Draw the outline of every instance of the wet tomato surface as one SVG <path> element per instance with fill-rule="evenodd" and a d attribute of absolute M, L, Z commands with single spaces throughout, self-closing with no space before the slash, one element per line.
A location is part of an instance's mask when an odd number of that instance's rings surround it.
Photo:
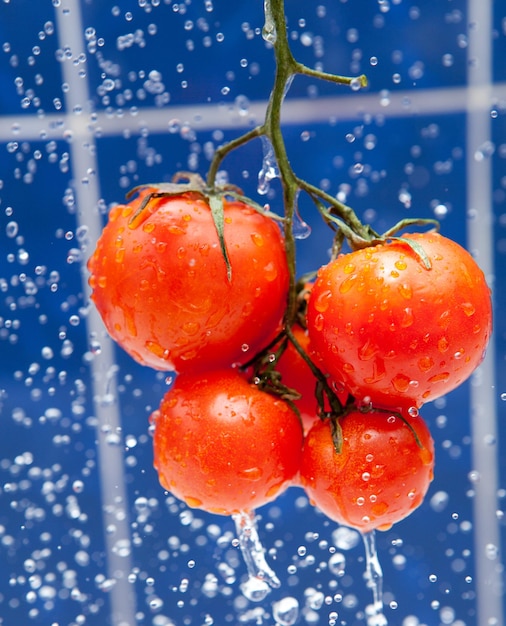
<path fill-rule="evenodd" d="M 412 418 L 406 413 L 401 416 L 375 411 L 366 412 L 354 411 L 339 419 L 342 436 L 342 449 L 337 453 L 334 447 L 330 420 L 316 422 L 306 436 L 300 474 L 301 482 L 313 504 L 322 510 L 330 519 L 365 532 L 376 529 L 385 530 L 407 516 L 421 504 L 433 478 L 434 458 L 434 446 L 428 427 L 420 416 Z"/>
<path fill-rule="evenodd" d="M 243 376 L 233 370 L 218 370 L 200 375 L 182 375 L 177 377 L 174 387 L 166 394 L 159 408 L 152 416 L 154 427 L 154 462 L 162 485 L 190 506 L 221 514 L 229 514 L 251 510 L 273 500 L 291 484 L 299 469 L 303 437 L 300 421 L 288 404 L 248 383 Z"/>
<path fill-rule="evenodd" d="M 422 248 L 430 263 L 428 268 L 420 256 L 406 243 L 399 240 L 363 249 L 340 257 L 320 269 L 309 299 L 307 321 L 311 347 L 326 371 L 337 383 L 342 384 L 360 401 L 370 402 L 378 406 L 418 406 L 447 393 L 465 381 L 481 362 L 491 334 L 492 314 L 490 291 L 483 273 L 469 253 L 458 244 L 436 233 L 410 234 L 409 238 Z"/>
<path fill-rule="evenodd" d="M 227 278 L 227 269 L 208 202 L 199 193 L 186 193 L 175 196 L 152 199 L 139 215 L 137 211 L 143 198 L 154 189 L 146 188 L 128 204 L 115 206 L 110 212 L 109 220 L 88 263 L 93 300 L 111 336 L 139 363 L 161 370 L 196 371 L 228 365 L 249 358 L 271 341 L 280 329 L 285 307 L 289 276 L 283 240 L 279 226 L 271 219 L 243 202 L 224 200 L 224 239 L 230 261 L 231 277 Z"/>

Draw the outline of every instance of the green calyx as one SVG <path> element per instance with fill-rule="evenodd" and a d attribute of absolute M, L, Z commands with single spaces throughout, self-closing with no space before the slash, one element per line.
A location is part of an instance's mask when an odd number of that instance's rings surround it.
<path fill-rule="evenodd" d="M 257 211 L 274 219 L 283 220 L 279 216 L 266 210 L 257 203 L 244 195 L 239 187 L 230 184 L 209 187 L 201 176 L 193 172 L 178 172 L 174 176 L 171 183 L 153 183 L 135 187 L 126 194 L 127 199 L 131 198 L 135 193 L 144 189 L 154 189 L 150 193 L 146 194 L 136 211 L 129 221 L 129 226 L 135 228 L 139 221 L 140 216 L 148 209 L 151 202 L 156 199 L 175 197 L 187 194 L 197 195 L 209 205 L 213 222 L 218 236 L 221 252 L 226 266 L 228 282 L 232 280 L 232 269 L 224 237 L 224 199 L 229 198 L 247 205 Z"/>

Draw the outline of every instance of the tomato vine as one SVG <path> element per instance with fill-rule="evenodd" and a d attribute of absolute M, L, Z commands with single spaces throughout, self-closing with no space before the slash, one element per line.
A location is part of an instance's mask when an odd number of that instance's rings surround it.
<path fill-rule="evenodd" d="M 285 334 L 308 365 L 318 382 L 319 389 L 324 391 L 329 400 L 335 415 L 343 414 L 344 409 L 329 385 L 327 379 L 314 364 L 298 343 L 291 330 L 297 314 L 296 249 L 294 230 L 294 222 L 299 219 L 297 201 L 300 190 L 308 194 L 324 220 L 335 232 L 332 257 L 338 256 L 345 238 L 353 250 L 394 239 L 397 232 L 410 225 L 431 225 L 438 228 L 437 220 L 408 219 L 403 220 L 382 235 L 374 231 L 370 225 L 362 223 L 353 209 L 326 192 L 296 175 L 291 167 L 281 127 L 281 111 L 284 99 L 295 76 L 303 75 L 350 87 L 354 90 L 365 88 L 368 83 L 365 75 L 351 77 L 337 75 L 313 69 L 297 61 L 293 55 L 288 41 L 284 0 L 264 0 L 265 21 L 262 33 L 266 42 L 272 45 L 276 64 L 274 81 L 263 122 L 244 134 L 217 148 L 208 171 L 206 184 L 209 189 L 215 188 L 217 175 L 222 162 L 229 153 L 256 138 L 264 138 L 271 143 L 282 188 L 284 211 L 283 220 L 286 251 L 290 274 L 290 284 L 285 319 Z M 403 241 L 412 247 L 426 268 L 430 269 L 430 261 L 420 245 L 408 239 Z M 283 395 L 284 389 L 278 389 L 278 394 Z"/>

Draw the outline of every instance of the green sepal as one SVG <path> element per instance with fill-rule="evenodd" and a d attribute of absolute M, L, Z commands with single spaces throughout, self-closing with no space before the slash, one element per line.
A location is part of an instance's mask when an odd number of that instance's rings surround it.
<path fill-rule="evenodd" d="M 226 266 L 228 282 L 231 282 L 232 274 L 232 270 L 224 237 L 224 214 L 223 195 L 211 193 L 207 197 L 209 204 L 214 225 L 219 239 L 220 247 Z"/>
<path fill-rule="evenodd" d="M 422 262 L 422 263 L 427 270 L 429 270 L 432 268 L 432 264 L 429 258 L 422 245 L 421 246 L 418 242 L 407 237 L 394 237 L 393 240 L 407 243 L 416 255 Z"/>
<path fill-rule="evenodd" d="M 270 218 L 276 221 L 284 222 L 284 218 L 276 213 L 266 209 L 258 203 L 246 196 L 245 196 L 239 191 L 233 189 L 229 186 L 224 186 L 222 193 L 226 196 L 232 198 L 237 201 L 246 204 L 257 212 Z"/>
<path fill-rule="evenodd" d="M 330 419 L 330 427 L 333 445 L 336 453 L 338 454 L 342 453 L 343 439 L 342 429 L 338 418 L 334 417 Z"/>

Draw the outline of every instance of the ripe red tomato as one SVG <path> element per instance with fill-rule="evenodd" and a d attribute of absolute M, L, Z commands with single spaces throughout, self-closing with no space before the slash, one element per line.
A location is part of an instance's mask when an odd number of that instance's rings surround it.
<path fill-rule="evenodd" d="M 301 483 L 313 504 L 331 519 L 364 532 L 375 529 L 386 530 L 409 514 L 421 504 L 433 477 L 434 455 L 434 446 L 428 429 L 421 417 L 412 418 L 407 414 L 403 416 L 415 431 L 421 446 L 417 442 L 413 432 L 400 417 L 373 410 L 367 413 L 354 411 L 339 419 L 343 438 L 341 453 L 337 453 L 334 448 L 329 420 L 316 422 L 306 436 L 300 472 Z"/>
<path fill-rule="evenodd" d="M 257 508 L 273 500 L 291 484 L 299 468 L 303 441 L 302 430 L 299 419 L 287 403 L 251 385 L 236 370 L 217 370 L 210 373 L 195 375 L 184 374 L 177 377 L 174 387 L 166 394 L 158 410 L 153 413 L 154 431 L 154 462 L 162 486 L 191 506 L 226 515 Z"/>
<path fill-rule="evenodd" d="M 436 233 L 410 234 L 409 238 L 421 246 L 430 260 L 431 268 L 427 269 L 420 258 L 407 243 L 397 240 L 343 255 L 321 268 L 309 298 L 307 320 L 311 345 L 329 375 L 336 381 L 345 385 L 358 400 L 370 401 L 377 406 L 418 406 L 447 393 L 467 379 L 482 360 L 491 332 L 492 320 L 490 291 L 482 272 L 468 252 L 456 243 Z"/>
<path fill-rule="evenodd" d="M 229 365 L 251 357 L 273 339 L 280 328 L 286 304 L 289 276 L 282 235 L 278 226 L 273 220 L 241 202 L 224 200 L 224 238 L 230 260 L 232 274 L 230 282 L 209 206 L 202 195 L 190 192 L 175 196 L 152 199 L 142 213 L 131 221 L 143 198 L 155 189 L 145 189 L 128 204 L 114 207 L 88 265 L 91 275 L 92 298 L 111 336 L 138 362 L 160 370 L 193 371 Z"/>

